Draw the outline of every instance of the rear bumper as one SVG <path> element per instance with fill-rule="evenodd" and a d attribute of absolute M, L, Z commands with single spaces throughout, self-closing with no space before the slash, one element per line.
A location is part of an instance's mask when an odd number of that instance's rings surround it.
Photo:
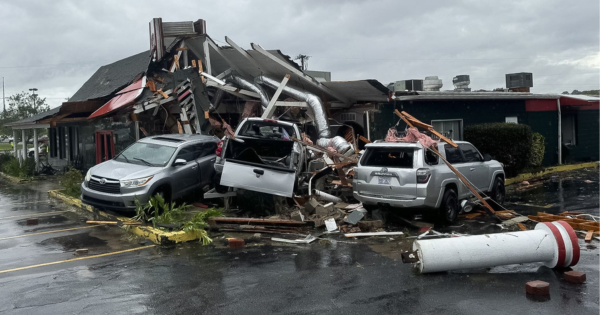
<path fill-rule="evenodd" d="M 132 193 L 120 194 L 110 194 L 89 189 L 83 182 L 81 185 L 81 200 L 85 203 L 93 206 L 116 209 L 128 210 L 132 210 L 136 209 L 135 202 L 136 197 L 141 204 L 145 204 L 149 198 L 149 187 L 143 191 L 138 190 Z"/>
<path fill-rule="evenodd" d="M 374 205 L 387 206 L 397 208 L 426 208 L 425 201 L 426 199 L 423 197 L 417 197 L 413 199 L 407 199 L 393 198 L 382 196 L 367 195 L 354 191 L 352 196 L 366 205 Z"/>

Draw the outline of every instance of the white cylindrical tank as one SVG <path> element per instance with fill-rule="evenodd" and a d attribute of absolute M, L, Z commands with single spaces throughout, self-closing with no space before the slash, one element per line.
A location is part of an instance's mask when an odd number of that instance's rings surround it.
<path fill-rule="evenodd" d="M 574 231 L 566 222 L 558 221 L 554 222 L 545 222 L 537 224 L 534 230 L 469 236 L 442 239 L 416 240 L 413 245 L 413 250 L 417 253 L 419 260 L 416 265 L 421 273 L 426 273 L 476 268 L 484 268 L 504 265 L 540 262 L 549 267 L 566 267 L 575 265 L 579 259 L 579 247 L 577 237 Z"/>

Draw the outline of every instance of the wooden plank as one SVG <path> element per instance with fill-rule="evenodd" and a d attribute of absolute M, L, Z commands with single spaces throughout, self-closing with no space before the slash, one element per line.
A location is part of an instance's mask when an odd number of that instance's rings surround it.
<path fill-rule="evenodd" d="M 591 242 L 594 232 L 594 230 L 589 230 L 586 235 L 585 238 L 585 242 Z"/>
<path fill-rule="evenodd" d="M 367 143 L 371 143 L 371 141 L 364 137 L 365 136 L 359 135 L 359 139 L 364 142 Z"/>
<path fill-rule="evenodd" d="M 206 37 L 204 43 L 203 42 L 204 56 L 204 62 L 206 67 L 206 71 L 205 72 L 211 75 L 212 75 L 212 71 L 210 59 L 210 54 L 208 41 L 208 37 Z"/>
<path fill-rule="evenodd" d="M 158 93 L 162 95 L 164 99 L 168 99 L 169 97 L 166 93 L 161 90 L 157 90 Z"/>
<path fill-rule="evenodd" d="M 523 231 L 526 231 L 527 229 L 524 224 L 520 223 L 517 224 L 519 228 Z"/>
<path fill-rule="evenodd" d="M 275 104 L 285 86 L 290 78 L 290 74 L 286 74 L 275 92 L 272 97 L 270 101 L 261 118 L 265 119 L 270 118 L 273 114 L 276 108 L 275 109 Z"/>
<path fill-rule="evenodd" d="M 202 74 L 203 70 L 203 65 L 201 60 L 198 60 L 197 65 L 198 63 L 198 70 L 200 74 Z M 206 78 L 202 75 L 201 75 L 201 79 L 203 84 L 206 84 Z"/>
<path fill-rule="evenodd" d="M 192 67 L 195 68 L 197 67 L 196 60 L 192 59 Z"/>

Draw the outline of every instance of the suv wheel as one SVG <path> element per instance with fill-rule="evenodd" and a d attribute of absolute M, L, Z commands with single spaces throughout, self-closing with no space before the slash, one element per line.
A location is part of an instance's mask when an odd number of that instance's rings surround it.
<path fill-rule="evenodd" d="M 495 180 L 492 192 L 492 198 L 496 203 L 500 205 L 504 205 L 505 197 L 505 190 L 504 181 L 499 177 L 498 176 Z"/>
<path fill-rule="evenodd" d="M 452 189 L 448 189 L 444 194 L 440 211 L 443 218 L 445 222 L 449 223 L 453 223 L 457 220 L 460 208 L 456 192 Z"/>

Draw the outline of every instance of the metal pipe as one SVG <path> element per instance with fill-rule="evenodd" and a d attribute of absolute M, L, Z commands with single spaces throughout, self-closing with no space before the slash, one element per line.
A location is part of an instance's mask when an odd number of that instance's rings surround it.
<path fill-rule="evenodd" d="M 313 195 L 314 195 L 326 201 L 340 203 L 338 202 L 342 202 L 342 199 L 338 197 L 332 195 L 316 189 L 314 190 L 313 191 Z"/>
<path fill-rule="evenodd" d="M 269 97 L 267 93 L 260 86 L 249 81 L 235 74 L 230 74 L 225 81 L 234 85 L 240 88 L 249 90 L 258 94 L 260 99 L 263 110 L 264 111 L 267 107 L 269 103 Z"/>
<path fill-rule="evenodd" d="M 557 101 L 558 121 L 558 165 L 562 165 L 562 121 L 560 103 L 560 98 L 558 98 Z"/>
<path fill-rule="evenodd" d="M 580 250 L 577 237 L 571 226 L 563 221 L 537 223 L 534 230 L 514 232 L 489 234 L 430 240 L 418 240 L 413 243 L 413 250 L 419 258 L 416 265 L 421 273 L 425 273 L 477 268 L 485 268 L 503 265 L 540 262 L 550 268 L 574 266 L 579 260 Z"/>
<path fill-rule="evenodd" d="M 319 138 L 330 138 L 331 134 L 329 128 L 328 117 L 326 112 L 319 97 L 313 94 L 293 88 L 289 86 L 285 86 L 283 89 L 283 93 L 297 100 L 306 102 L 314 114 L 314 119 L 315 126 L 318 132 Z M 276 90 L 281 83 L 263 75 L 255 77 L 254 82 L 261 85 L 265 85 Z"/>
<path fill-rule="evenodd" d="M 14 130 L 13 128 L 13 155 L 14 155 L 16 159 L 17 157 L 17 143 L 16 138 L 17 140 L 16 132 L 15 128 Z"/>
<path fill-rule="evenodd" d="M 22 131 L 22 151 L 23 159 L 24 161 L 27 157 L 27 145 L 25 137 L 25 129 L 20 130 Z"/>
<path fill-rule="evenodd" d="M 366 113 L 367 123 L 366 121 L 367 133 L 367 138 L 370 142 L 371 139 L 370 134 L 370 113 L 367 109 Z"/>

